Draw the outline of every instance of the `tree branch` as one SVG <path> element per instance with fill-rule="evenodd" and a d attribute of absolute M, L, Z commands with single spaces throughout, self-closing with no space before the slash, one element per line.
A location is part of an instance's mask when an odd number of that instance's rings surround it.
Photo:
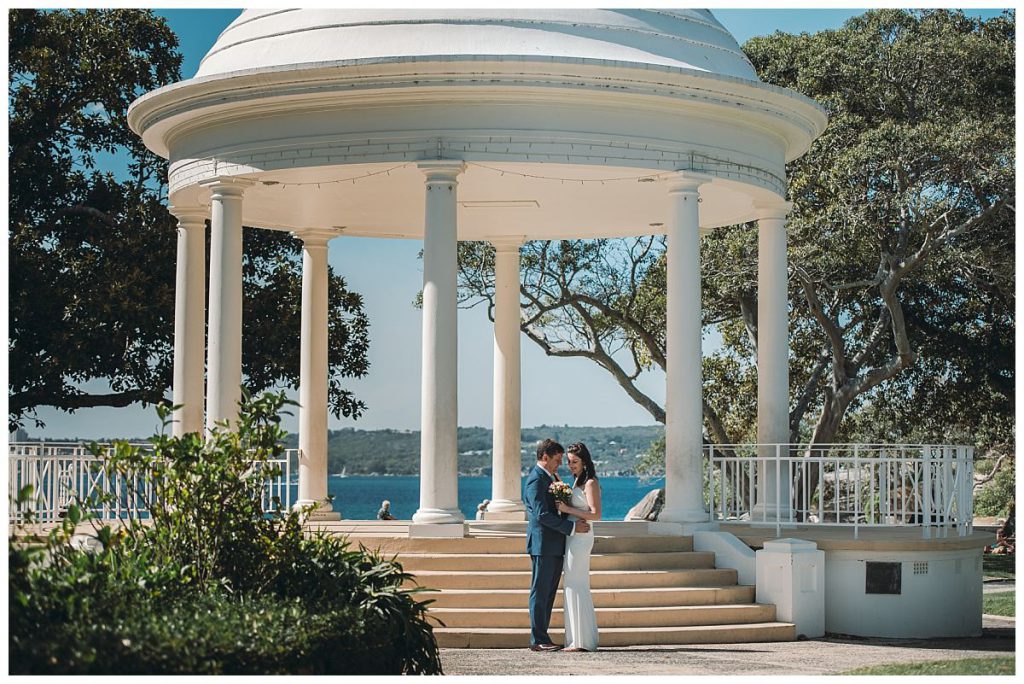
<path fill-rule="evenodd" d="M 846 355 L 842 329 L 823 311 L 816 289 L 810 277 L 802 267 L 794 265 L 794 271 L 802 283 L 808 305 L 812 314 L 825 331 L 832 349 L 833 364 L 833 381 L 836 387 L 842 385 L 846 380 L 848 376 L 846 372 Z"/>
<path fill-rule="evenodd" d="M 708 425 L 710 434 L 712 435 L 719 445 L 730 444 L 735 443 L 728 434 L 720 417 L 713 407 L 708 403 L 706 399 L 702 399 L 702 410 Z"/>
<path fill-rule="evenodd" d="M 614 359 L 606 353 L 595 340 L 592 348 L 588 350 L 577 349 L 565 350 L 554 348 L 546 338 L 539 334 L 532 327 L 524 330 L 528 337 L 537 344 L 550 356 L 587 358 L 597 363 L 611 373 L 617 382 L 636 403 L 649 412 L 656 421 L 664 424 L 665 420 L 664 409 L 648 396 L 639 390 L 630 379 L 628 375 Z"/>
<path fill-rule="evenodd" d="M 757 313 L 757 303 L 749 293 L 740 293 L 738 296 L 738 301 L 740 312 L 746 331 L 751 343 L 755 350 L 757 349 L 758 328 Z"/>
<path fill-rule="evenodd" d="M 990 472 L 983 475 L 976 474 L 975 473 L 973 487 L 976 492 L 993 479 L 999 472 L 1004 462 L 1010 455 L 1009 453 L 1002 453 L 997 459 Z"/>
<path fill-rule="evenodd" d="M 108 214 L 96 208 L 84 205 L 73 205 L 68 207 L 63 207 L 56 212 L 54 219 L 57 220 L 67 215 L 82 215 L 98 219 L 104 223 L 111 227 L 115 227 L 117 222 Z"/>
<path fill-rule="evenodd" d="M 796 403 L 789 416 L 789 424 L 792 443 L 798 442 L 797 436 L 799 432 L 799 426 L 815 395 L 817 387 L 828 364 L 829 358 L 827 351 L 823 351 L 818 360 Z"/>
<path fill-rule="evenodd" d="M 67 411 L 101 406 L 124 407 L 136 403 L 153 404 L 170 400 L 158 390 L 148 389 L 137 389 L 123 392 L 106 394 L 57 394 L 27 391 L 13 394 L 9 396 L 9 413 L 14 415 L 38 406 L 48 406 Z"/>

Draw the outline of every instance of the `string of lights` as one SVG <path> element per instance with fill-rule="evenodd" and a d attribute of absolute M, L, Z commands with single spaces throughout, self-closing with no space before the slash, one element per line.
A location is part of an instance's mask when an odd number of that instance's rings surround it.
<path fill-rule="evenodd" d="M 468 162 L 467 165 L 499 173 L 503 176 L 509 175 L 533 179 L 555 181 L 584 184 L 589 183 L 601 183 L 628 181 L 633 182 L 651 182 L 657 179 L 672 176 L 676 171 L 671 171 L 652 174 L 645 174 L 637 176 L 610 177 L 593 179 L 567 178 L 524 173 L 490 166 L 476 162 Z"/>
<path fill-rule="evenodd" d="M 354 184 L 358 181 L 377 176 L 386 175 L 410 165 L 413 162 L 408 162 L 388 168 L 360 175 L 336 179 L 319 181 L 299 182 L 291 182 L 268 180 L 262 180 L 259 182 L 266 186 L 278 187 L 282 188 L 289 187 L 315 186 L 319 188 L 324 185 L 339 184 L 349 183 Z"/>

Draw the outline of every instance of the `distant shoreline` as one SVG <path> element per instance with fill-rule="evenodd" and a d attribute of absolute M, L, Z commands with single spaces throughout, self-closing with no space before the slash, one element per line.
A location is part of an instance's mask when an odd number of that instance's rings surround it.
<path fill-rule="evenodd" d="M 420 473 L 414 472 L 412 473 L 355 473 L 343 475 L 336 473 L 329 474 L 330 478 L 346 479 L 357 478 L 402 477 L 418 477 Z M 604 479 L 615 478 L 638 478 L 641 476 L 634 474 L 602 474 L 598 473 L 598 478 Z M 458 473 L 458 477 L 462 478 L 483 479 L 490 479 L 491 476 L 485 475 L 466 473 Z M 652 482 L 663 478 L 651 478 Z"/>

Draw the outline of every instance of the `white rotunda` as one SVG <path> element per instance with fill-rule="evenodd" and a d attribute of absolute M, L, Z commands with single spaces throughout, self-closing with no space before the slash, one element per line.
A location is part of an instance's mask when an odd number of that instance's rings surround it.
<path fill-rule="evenodd" d="M 706 10 L 574 9 L 476 10 L 307 9 L 246 11 L 220 35 L 195 77 L 148 93 L 132 104 L 128 121 L 150 149 L 170 160 L 169 199 L 179 223 L 173 402 L 182 405 L 175 430 L 193 432 L 236 415 L 241 382 L 242 226 L 289 231 L 304 242 L 301 350 L 299 504 L 322 503 L 321 516 L 337 515 L 327 502 L 327 242 L 333 238 L 386 237 L 424 240 L 421 498 L 414 522 L 440 536 L 463 528 L 456 490 L 456 249 L 458 240 L 490 241 L 496 248 L 493 493 L 490 516 L 524 519 L 520 490 L 519 247 L 526 240 L 610 237 L 665 233 L 668 241 L 666 508 L 659 519 L 696 526 L 709 519 L 702 502 L 702 434 L 699 235 L 716 227 L 757 220 L 759 235 L 758 443 L 788 442 L 788 364 L 785 163 L 804 154 L 828 122 L 821 107 L 797 93 L 762 83 L 730 34 Z M 771 472 L 759 485 L 766 510 L 777 511 L 776 486 Z M 211 220 L 210 293 L 204 293 L 205 219 Z"/>

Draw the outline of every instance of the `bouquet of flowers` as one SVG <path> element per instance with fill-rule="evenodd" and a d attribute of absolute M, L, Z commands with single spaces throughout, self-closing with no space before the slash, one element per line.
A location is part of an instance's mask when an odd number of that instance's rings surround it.
<path fill-rule="evenodd" d="M 560 501 L 569 505 L 572 497 L 572 488 L 564 482 L 556 481 L 551 484 L 548 491 L 554 496 L 556 502 Z"/>

